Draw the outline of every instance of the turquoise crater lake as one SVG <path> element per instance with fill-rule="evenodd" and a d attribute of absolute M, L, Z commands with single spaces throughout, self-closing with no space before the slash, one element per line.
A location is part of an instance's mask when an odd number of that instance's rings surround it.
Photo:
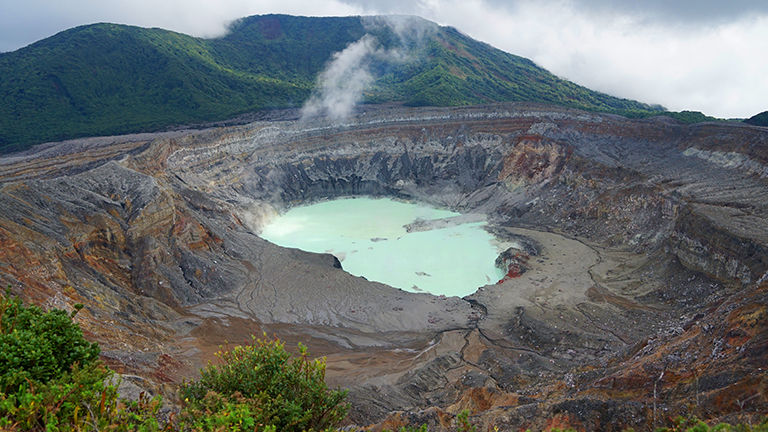
<path fill-rule="evenodd" d="M 413 292 L 428 292 L 436 295 L 463 296 L 470 294 L 483 285 L 495 283 L 505 274 L 493 265 L 501 249 L 494 237 L 483 229 L 485 221 L 442 223 L 461 214 L 420 204 L 408 203 L 386 199 L 360 198 L 345 198 L 292 208 L 263 227 L 261 237 L 281 246 L 298 248 L 306 251 L 333 254 L 340 260 L 344 269 L 351 274 Z M 409 223 L 416 227 L 409 232 L 406 227 Z"/>

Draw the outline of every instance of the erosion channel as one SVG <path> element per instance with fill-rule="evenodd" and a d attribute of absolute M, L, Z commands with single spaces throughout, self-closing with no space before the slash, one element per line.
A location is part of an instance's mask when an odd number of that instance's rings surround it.
<path fill-rule="evenodd" d="M 104 360 L 123 375 L 126 388 L 165 393 L 171 401 L 178 382 L 195 374 L 222 344 L 243 343 L 253 334 L 275 334 L 294 346 L 302 340 L 314 354 L 328 356 L 328 382 L 350 389 L 351 424 L 429 424 L 431 431 L 449 427 L 454 415 L 466 407 L 482 430 L 542 429 L 555 423 L 594 430 L 649 429 L 663 416 L 699 410 L 711 419 L 767 412 L 765 365 L 768 342 L 768 129 L 730 122 L 684 125 L 663 117 L 639 120 L 542 105 L 506 104 L 446 109 L 367 106 L 342 124 L 309 123 L 282 119 L 221 128 L 75 140 L 0 158 L 0 281 L 29 302 L 66 309 L 79 302 L 86 306 L 76 317 L 89 338 L 100 341 Z M 500 278 L 463 297 L 406 291 L 345 272 L 334 255 L 278 246 L 258 236 L 261 228 L 278 214 L 301 205 L 352 196 L 406 200 L 481 218 L 504 246 L 490 255 Z M 476 267 L 469 259 L 453 266 Z M 426 228 L 421 221 L 410 226 L 415 231 Z"/>

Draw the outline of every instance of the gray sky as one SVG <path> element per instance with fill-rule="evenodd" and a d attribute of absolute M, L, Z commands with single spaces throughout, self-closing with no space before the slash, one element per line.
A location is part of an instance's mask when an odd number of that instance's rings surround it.
<path fill-rule="evenodd" d="M 70 27 L 97 22 L 111 22 L 164 28 L 204 37 L 222 35 L 230 21 L 243 16 L 267 13 L 283 13 L 299 15 L 346 15 L 392 13 L 418 15 L 445 25 L 450 25 L 475 38 L 512 53 L 530 58 L 555 74 L 596 90 L 649 103 L 659 103 L 673 110 L 696 110 L 720 117 L 749 117 L 768 108 L 768 0 L 380 0 L 0 0 L 0 51 L 11 51 Z"/>

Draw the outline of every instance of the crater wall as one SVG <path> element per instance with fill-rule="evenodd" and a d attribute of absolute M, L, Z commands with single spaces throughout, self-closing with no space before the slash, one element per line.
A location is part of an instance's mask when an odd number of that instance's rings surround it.
<path fill-rule="evenodd" d="M 685 125 L 663 118 L 636 120 L 541 105 L 509 104 L 449 109 L 366 106 L 344 124 L 303 123 L 295 121 L 260 122 L 235 127 L 74 141 L 0 159 L 0 279 L 27 300 L 53 308 L 86 303 L 78 318 L 89 336 L 102 343 L 105 360 L 120 371 L 142 375 L 160 391 L 196 371 L 224 341 L 238 342 L 266 330 L 292 341 L 302 340 L 329 358 L 329 380 L 351 388 L 356 402 L 351 419 L 361 424 L 385 419 L 398 410 L 441 428 L 437 412 L 454 413 L 483 401 L 484 422 L 520 427 L 574 408 L 583 414 L 579 424 L 598 424 L 607 412 L 631 412 L 635 422 L 623 426 L 648 425 L 648 386 L 669 358 L 692 352 L 683 340 L 717 340 L 697 334 L 724 314 L 731 314 L 717 334 L 743 330 L 743 351 L 727 348 L 711 374 L 741 364 L 740 356 L 759 356 L 766 328 L 745 318 L 764 298 L 768 245 L 768 180 L 764 176 L 768 134 L 764 128 L 724 123 Z M 351 195 L 392 196 L 487 216 L 495 235 L 529 238 L 541 247 L 540 256 L 515 257 L 530 270 L 500 284 L 486 286 L 464 299 L 408 293 L 344 273 L 332 256 L 282 248 L 258 238 L 258 225 L 279 211 L 305 202 Z M 708 390 L 714 402 L 716 394 L 765 384 L 745 372 L 721 379 Z M 661 403 L 679 409 L 693 388 L 671 380 Z M 634 392 L 630 402 L 606 382 L 622 382 Z M 754 397 L 749 409 L 762 410 L 768 402 Z M 528 406 L 534 414 L 524 415 L 514 406 Z"/>

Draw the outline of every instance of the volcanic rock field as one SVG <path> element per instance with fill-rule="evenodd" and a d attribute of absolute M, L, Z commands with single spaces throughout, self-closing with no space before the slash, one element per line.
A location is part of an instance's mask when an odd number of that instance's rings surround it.
<path fill-rule="evenodd" d="M 304 341 L 314 355 L 327 356 L 329 384 L 350 389 L 350 424 L 386 426 L 427 423 L 432 431 L 448 427 L 456 413 L 467 408 L 482 431 L 494 424 L 504 430 L 571 426 L 593 430 L 648 429 L 677 414 L 693 413 L 706 418 L 750 420 L 768 411 L 768 128 L 726 122 L 685 125 L 665 117 L 636 120 L 545 105 L 503 104 L 460 108 L 407 108 L 393 105 L 363 106 L 342 124 L 298 121 L 290 111 L 253 123 L 214 128 L 75 140 L 0 157 L 0 281 L 27 301 L 70 310 L 78 302 L 86 306 L 75 318 L 90 338 L 100 343 L 104 360 L 124 376 L 124 391 L 163 393 L 172 404 L 176 386 L 185 378 L 193 378 L 220 347 L 247 342 L 251 335 L 277 335 L 293 347 Z M 492 234 L 520 245 L 498 258 L 508 275 L 464 298 L 407 292 L 348 274 L 335 256 L 279 247 L 257 236 L 264 223 L 291 206 L 347 196 L 388 197 L 427 204 L 485 218 Z"/>

